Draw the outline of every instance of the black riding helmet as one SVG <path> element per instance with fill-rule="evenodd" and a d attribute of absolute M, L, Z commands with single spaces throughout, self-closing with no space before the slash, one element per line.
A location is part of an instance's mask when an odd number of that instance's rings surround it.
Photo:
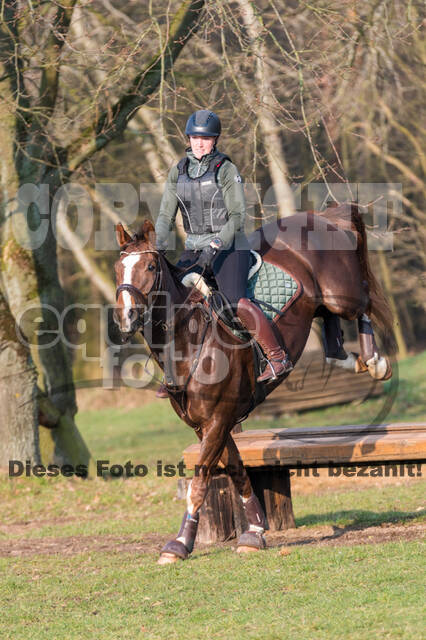
<path fill-rule="evenodd" d="M 219 117 L 214 112 L 207 110 L 198 110 L 189 117 L 186 124 L 185 133 L 187 136 L 194 135 L 209 137 L 215 137 L 220 135 L 221 131 L 221 123 Z"/>

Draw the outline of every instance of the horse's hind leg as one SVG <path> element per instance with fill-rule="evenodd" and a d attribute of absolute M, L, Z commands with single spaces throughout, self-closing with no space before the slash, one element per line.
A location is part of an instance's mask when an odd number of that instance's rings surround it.
<path fill-rule="evenodd" d="M 322 329 L 322 336 L 325 355 L 327 363 L 351 371 L 358 372 L 360 368 L 357 361 L 359 356 L 351 352 L 345 352 L 344 345 L 343 332 L 340 325 L 340 319 L 338 315 L 325 308 L 322 315 L 324 321 Z"/>
<path fill-rule="evenodd" d="M 392 369 L 388 358 L 380 355 L 374 336 L 371 321 L 368 315 L 364 313 L 358 319 L 359 338 L 361 351 L 359 361 L 364 371 L 368 371 L 373 378 L 379 380 L 388 380 L 392 375 Z"/>
<path fill-rule="evenodd" d="M 340 320 L 338 315 L 326 309 L 323 314 L 324 323 L 323 328 L 323 343 L 327 363 L 358 373 L 369 371 L 370 375 L 375 379 L 382 380 L 386 380 L 390 378 L 392 374 L 392 369 L 388 358 L 381 356 L 375 340 L 370 318 L 364 313 L 358 317 L 359 338 L 361 350 L 361 355 L 351 352 L 347 353 L 343 346 L 343 333 L 340 326 Z"/>
<path fill-rule="evenodd" d="M 228 435 L 224 451 L 221 457 L 221 459 L 237 490 L 241 497 L 247 521 L 249 526 L 248 530 L 242 533 L 238 541 L 237 552 L 242 553 L 256 551 L 266 548 L 266 543 L 263 534 L 267 527 L 265 514 L 259 501 L 253 490 L 247 473 L 243 464 L 237 447 L 231 435 Z"/>

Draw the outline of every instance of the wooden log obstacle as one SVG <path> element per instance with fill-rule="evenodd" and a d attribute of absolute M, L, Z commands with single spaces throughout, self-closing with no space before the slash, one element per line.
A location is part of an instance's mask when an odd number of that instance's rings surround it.
<path fill-rule="evenodd" d="M 326 363 L 323 352 L 318 350 L 305 351 L 289 377 L 271 393 L 265 401 L 253 412 L 252 416 L 273 416 L 277 417 L 284 413 L 290 413 L 352 402 L 361 402 L 370 397 L 375 397 L 383 393 L 384 385 L 382 381 L 375 380 L 368 375 L 358 374 Z"/>
<path fill-rule="evenodd" d="M 250 430 L 233 434 L 243 462 L 247 469 L 255 492 L 265 510 L 270 530 L 275 531 L 294 527 L 295 523 L 291 495 L 291 477 L 296 469 L 339 468 L 348 476 L 356 476 L 361 467 L 385 465 L 385 475 L 401 474 L 401 466 L 408 472 L 406 465 L 412 464 L 414 476 L 421 473 L 421 464 L 426 461 L 426 423 L 390 423 L 392 424 Z M 245 527 L 244 515 L 240 500 L 226 471 L 222 468 L 213 480 L 200 514 L 200 523 L 197 538 L 198 542 L 211 542 L 222 541 L 239 535 Z M 183 456 L 187 469 L 196 470 L 200 444 L 194 444 L 185 449 Z"/>

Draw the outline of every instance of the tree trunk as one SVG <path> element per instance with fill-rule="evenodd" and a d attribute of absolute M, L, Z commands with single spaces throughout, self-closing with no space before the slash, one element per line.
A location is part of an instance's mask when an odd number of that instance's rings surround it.
<path fill-rule="evenodd" d="M 6 83 L 2 84 L 8 99 L 0 103 L 0 139 L 2 143 L 2 160 L 0 168 L 1 192 L 0 215 L 2 316 L 4 328 L 0 334 L 0 349 L 4 363 L 10 363 L 15 352 L 17 364 L 10 373 L 23 372 L 23 377 L 17 376 L 11 390 L 22 385 L 22 391 L 11 392 L 2 386 L 2 398 L 8 398 L 7 411 L 3 409 L 3 431 L 7 431 L 13 440 L 13 429 L 18 428 L 17 441 L 5 445 L 3 456 L 19 455 L 20 460 L 31 450 L 35 460 L 41 455 L 44 464 L 90 464 L 90 455 L 72 419 L 77 410 L 70 360 L 60 332 L 60 320 L 64 307 L 64 295 L 58 279 L 56 245 L 51 216 L 47 221 L 42 217 L 43 207 L 29 206 L 28 211 L 18 203 L 19 188 L 26 184 L 40 185 L 43 181 L 44 164 L 35 162 L 19 162 L 15 155 L 16 127 L 15 116 L 8 105 L 12 103 L 13 87 L 7 92 Z M 33 389 L 36 382 L 41 392 L 59 412 L 58 421 L 54 429 L 42 429 L 39 450 L 38 438 L 35 434 L 39 413 L 38 393 Z M 41 229 L 46 221 L 48 225 L 45 241 L 37 243 L 30 229 Z M 38 375 L 33 384 L 24 373 L 29 365 L 24 366 L 24 360 L 31 363 L 31 375 Z M 25 344 L 22 351 L 11 337 L 18 331 Z M 52 188 L 46 204 L 48 208 L 57 185 L 48 185 Z M 19 434 L 19 425 L 28 430 L 28 435 Z M 27 399 L 24 406 L 20 393 Z M 22 411 L 24 418 L 18 417 Z"/>
<path fill-rule="evenodd" d="M 252 3 L 248 0 L 238 0 L 242 18 L 251 42 L 251 46 L 255 61 L 255 78 L 257 90 L 254 109 L 257 113 L 265 151 L 268 161 L 268 165 L 276 200 L 279 217 L 283 217 L 293 215 L 295 210 L 293 194 L 288 182 L 288 170 L 279 133 L 279 126 L 273 115 L 273 99 L 270 81 L 270 71 L 266 67 L 267 51 L 263 40 L 266 35 L 260 16 L 256 14 Z M 248 100 L 251 93 L 249 88 L 245 90 Z"/>
<path fill-rule="evenodd" d="M 218 542 L 224 542 L 239 537 L 247 527 L 247 522 L 245 516 L 241 499 L 230 477 L 226 474 L 219 474 L 211 479 L 208 491 L 206 497 L 200 510 L 200 519 L 195 542 L 208 544 Z"/>
<path fill-rule="evenodd" d="M 381 274 L 384 287 L 389 304 L 392 311 L 394 322 L 393 328 L 398 349 L 399 355 L 402 358 L 406 358 L 408 354 L 405 340 L 403 334 L 399 315 L 393 293 L 392 283 L 390 271 L 384 254 L 382 250 L 378 251 L 378 256 Z"/>
<path fill-rule="evenodd" d="M 38 415 L 48 427 L 41 430 L 40 445 L 43 463 L 90 465 L 90 455 L 74 423 L 74 416 L 77 410 L 71 363 L 62 331 L 64 314 L 64 294 L 58 276 L 55 215 L 51 205 L 56 192 L 85 161 L 122 133 L 140 106 L 145 103 L 171 68 L 185 44 L 196 29 L 204 6 L 203 0 L 183 0 L 168 29 L 165 44 L 143 70 L 137 72 L 131 83 L 111 109 L 94 113 L 92 123 L 65 146 L 56 148 L 48 126 L 55 111 L 61 64 L 61 52 L 72 16 L 75 0 L 64 0 L 47 22 L 38 95 L 26 88 L 24 76 L 29 65 L 23 44 L 20 39 L 26 16 L 17 10 L 14 1 L 3 3 L 0 24 L 0 75 L 1 79 L 0 122 L 1 159 L 0 166 L 0 220 L 2 317 L 3 327 L 0 336 L 0 351 L 3 363 L 12 365 L 15 352 L 17 368 L 11 368 L 11 373 L 25 372 L 25 367 L 20 368 L 30 352 L 33 364 L 30 373 L 37 371 L 39 394 L 32 379 L 17 379 L 25 391 L 26 423 L 15 417 L 22 409 L 19 391 L 12 394 L 2 386 L 2 396 L 7 404 L 7 413 L 3 407 L 3 430 L 17 428 L 16 445 L 5 453 L 38 456 L 35 430 Z M 20 203 L 20 187 L 34 191 L 45 190 L 45 198 L 35 203 L 32 197 L 28 203 Z M 12 337 L 15 325 L 26 339 L 23 351 Z M 27 435 L 19 433 L 20 426 L 29 430 Z"/>
<path fill-rule="evenodd" d="M 28 348 L 18 339 L 15 327 L 15 322 L 0 290 L 0 444 L 0 467 L 7 467 L 9 460 L 18 460 L 24 462 L 29 458 L 34 465 L 40 461 L 38 428 L 37 391 L 37 373 Z"/>
<path fill-rule="evenodd" d="M 292 504 L 290 474 L 289 469 L 282 467 L 248 467 L 247 469 L 253 490 L 260 502 L 267 518 L 270 531 L 278 531 L 296 527 Z"/>

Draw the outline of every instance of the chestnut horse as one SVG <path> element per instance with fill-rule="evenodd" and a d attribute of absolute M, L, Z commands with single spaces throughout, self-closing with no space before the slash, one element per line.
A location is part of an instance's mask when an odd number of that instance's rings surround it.
<path fill-rule="evenodd" d="M 164 371 L 170 400 L 176 413 L 193 428 L 201 442 L 198 470 L 188 488 L 186 509 L 178 535 L 163 548 L 159 562 L 164 563 L 185 559 L 192 552 L 197 529 L 199 510 L 204 500 L 211 476 L 219 461 L 227 467 L 243 502 L 249 529 L 240 536 L 237 549 L 245 551 L 264 548 L 265 517 L 241 460 L 230 430 L 253 409 L 256 389 L 256 374 L 251 344 L 236 337 L 221 322 L 217 321 L 199 292 L 184 286 L 181 281 L 183 274 L 156 250 L 154 226 L 146 220 L 139 233 L 131 237 L 119 223 L 116 228 L 120 257 L 116 264 L 117 300 L 114 317 L 124 342 L 141 329 L 155 360 Z M 283 268 L 302 284 L 300 296 L 273 323 L 278 336 L 282 339 L 293 363 L 297 362 L 305 346 L 314 317 L 336 315 L 349 320 L 359 319 L 361 354 L 355 364 L 358 371 L 368 369 L 374 377 L 384 379 L 391 376 L 388 358 L 379 357 L 371 326 L 370 317 L 391 336 L 392 330 L 389 308 L 369 265 L 364 224 L 356 205 L 343 205 L 318 213 L 300 213 L 277 221 L 255 231 L 249 238 L 252 247 L 268 262 Z M 286 376 L 265 383 L 265 395 L 269 394 Z"/>

